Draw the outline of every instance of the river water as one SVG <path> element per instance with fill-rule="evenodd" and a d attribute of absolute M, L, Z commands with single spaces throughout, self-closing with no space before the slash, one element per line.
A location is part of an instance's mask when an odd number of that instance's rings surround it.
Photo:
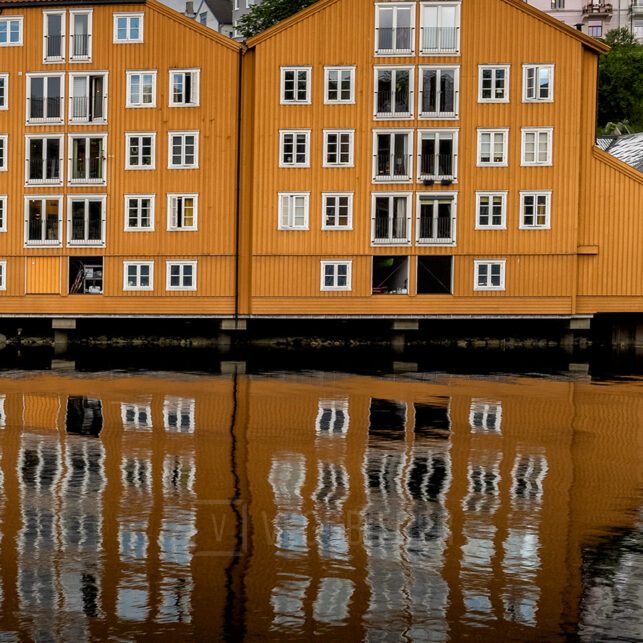
<path fill-rule="evenodd" d="M 223 363 L 224 373 L 175 371 L 0 370 L 0 641 L 178 640 L 561 641 L 640 641 L 643 630 L 643 517 L 641 497 L 641 447 L 643 443 L 643 376 L 593 377 L 577 367 L 554 374 L 447 373 L 404 364 L 375 373 L 328 370 L 281 370 L 273 367 L 244 371 L 242 364 Z M 53 366 L 64 369 L 74 366 L 61 360 Z"/>

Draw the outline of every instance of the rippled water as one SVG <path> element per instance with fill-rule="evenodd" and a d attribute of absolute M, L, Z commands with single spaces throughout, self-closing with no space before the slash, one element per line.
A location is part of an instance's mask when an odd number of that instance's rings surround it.
<path fill-rule="evenodd" d="M 643 379 L 591 382 L 589 378 L 469 377 L 429 374 L 369 377 L 325 372 L 217 376 L 173 373 L 51 373 L 17 372 L 0 374 L 0 557 L 0 640 L 138 640 L 166 635 L 173 640 L 278 640 L 463 641 L 640 641 L 643 630 L 643 526 L 640 455 L 643 427 Z"/>

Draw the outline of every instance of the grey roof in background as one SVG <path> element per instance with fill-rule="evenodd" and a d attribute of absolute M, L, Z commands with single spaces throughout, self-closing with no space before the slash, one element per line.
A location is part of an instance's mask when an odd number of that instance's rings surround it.
<path fill-rule="evenodd" d="M 643 172 L 643 132 L 641 133 L 619 136 L 598 136 L 596 142 L 597 146 L 624 162 L 638 170 Z"/>
<path fill-rule="evenodd" d="M 221 24 L 232 24 L 232 0 L 204 0 L 210 10 Z"/>

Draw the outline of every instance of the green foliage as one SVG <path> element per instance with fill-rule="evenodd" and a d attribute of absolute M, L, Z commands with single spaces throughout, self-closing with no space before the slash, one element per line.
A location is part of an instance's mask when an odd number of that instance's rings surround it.
<path fill-rule="evenodd" d="M 264 0 L 260 4 L 256 4 L 250 11 L 239 20 L 238 26 L 238 30 L 245 38 L 249 38 L 263 31 L 303 9 L 315 3 L 318 0 Z"/>
<path fill-rule="evenodd" d="M 599 94 L 598 109 L 598 121 L 603 127 L 609 122 L 623 122 L 629 125 L 633 132 L 643 129 L 643 45 L 639 45 L 627 29 L 612 30 L 606 34 L 605 41 L 613 48 L 607 53 L 602 55 L 599 64 L 599 77 L 598 90 Z"/>

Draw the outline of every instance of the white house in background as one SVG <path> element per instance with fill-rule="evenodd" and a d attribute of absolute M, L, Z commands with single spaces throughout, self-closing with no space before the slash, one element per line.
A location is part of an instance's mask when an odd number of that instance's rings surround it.
<path fill-rule="evenodd" d="M 210 28 L 223 34 L 228 36 L 232 36 L 233 28 L 233 2 L 238 2 L 235 0 L 160 0 L 164 4 Z"/>

